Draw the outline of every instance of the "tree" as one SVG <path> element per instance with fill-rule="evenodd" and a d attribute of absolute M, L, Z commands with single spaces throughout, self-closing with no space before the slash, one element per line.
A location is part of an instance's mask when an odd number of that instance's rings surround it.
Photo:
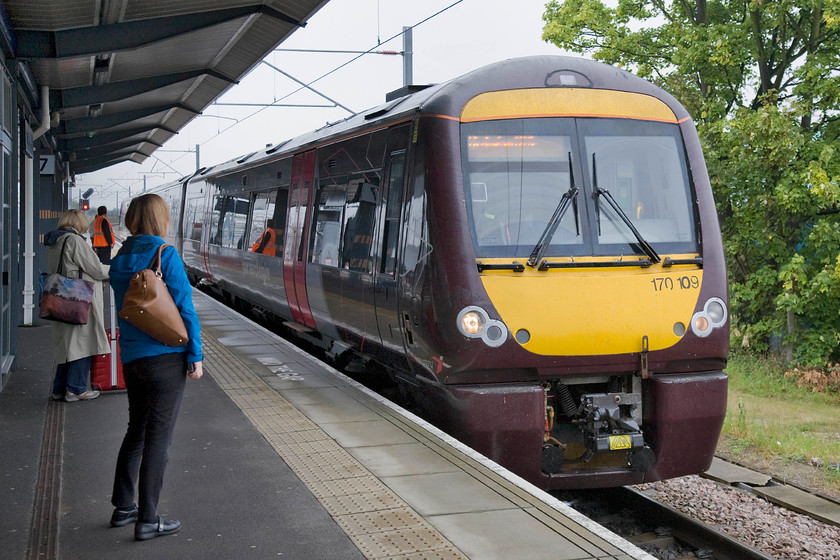
<path fill-rule="evenodd" d="M 675 95 L 693 115 L 701 136 L 723 231 L 730 281 L 733 343 L 764 351 L 780 341 L 789 360 L 814 366 L 840 360 L 840 159 L 840 20 L 840 0 L 618 0 L 609 6 L 599 0 L 550 0 L 544 14 L 544 39 L 564 48 L 627 69 L 654 82 Z"/>

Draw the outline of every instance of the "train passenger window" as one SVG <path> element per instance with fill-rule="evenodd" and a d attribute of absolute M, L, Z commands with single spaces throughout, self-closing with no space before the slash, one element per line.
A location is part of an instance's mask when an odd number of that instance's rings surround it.
<path fill-rule="evenodd" d="M 289 190 L 288 186 L 278 188 L 274 209 L 274 213 L 275 233 L 277 234 L 276 245 L 276 256 L 283 257 L 283 249 L 285 245 L 285 234 L 288 206 Z"/>
<path fill-rule="evenodd" d="M 277 190 L 252 194 L 252 205 L 251 224 L 249 236 L 246 246 L 250 251 L 270 256 L 276 256 L 282 254 L 277 248 L 279 237 L 274 217 L 275 209 L 275 201 Z"/>
<path fill-rule="evenodd" d="M 380 130 L 319 148 L 317 153 L 318 163 L 318 173 L 320 177 L 343 175 L 368 171 L 377 177 L 377 181 L 383 165 L 386 149 L 388 130 Z"/>
<path fill-rule="evenodd" d="M 216 224 L 216 230 L 211 240 L 212 244 L 219 245 L 226 248 L 233 248 L 244 249 L 247 218 L 249 213 L 250 199 L 234 196 L 217 196 L 214 206 L 214 224 Z"/>
<path fill-rule="evenodd" d="M 162 195 L 169 207 L 171 216 L 170 229 L 168 236 L 175 237 L 179 226 L 181 203 L 181 194 L 182 184 L 178 182 L 178 185 L 168 189 L 163 192 Z"/>
<path fill-rule="evenodd" d="M 372 256 L 378 187 L 378 183 L 371 182 L 376 176 L 365 172 L 362 177 L 356 176 L 345 176 L 322 179 L 316 198 L 311 256 L 311 261 L 318 264 L 369 273 L 373 273 Z"/>
<path fill-rule="evenodd" d="M 203 211 L 205 197 L 203 192 L 203 188 L 198 188 L 192 185 L 188 185 L 187 198 L 185 205 L 182 227 L 182 232 L 184 240 L 189 240 L 200 241 L 203 228 L 203 222 L 205 218 Z"/>
<path fill-rule="evenodd" d="M 389 170 L 387 201 L 383 223 L 381 264 L 379 272 L 391 275 L 395 274 L 400 215 L 402 204 L 403 181 L 405 170 L 405 152 L 391 155 Z"/>
<path fill-rule="evenodd" d="M 429 255 L 433 248 L 428 240 L 428 235 L 426 213 L 426 196 L 425 187 L 421 178 L 417 178 L 409 183 L 406 194 L 404 224 L 402 231 L 404 238 L 404 253 L 402 259 L 406 274 L 414 270 L 419 262 Z"/>
<path fill-rule="evenodd" d="M 371 249 L 373 244 L 378 185 L 367 182 L 361 178 L 351 181 L 348 191 L 343 221 L 343 237 L 340 267 L 347 269 L 371 274 L 373 271 Z"/>
<path fill-rule="evenodd" d="M 314 234 L 313 248 L 311 258 L 312 262 L 327 266 L 337 267 L 339 263 L 338 256 L 340 246 L 342 217 L 345 209 L 347 188 L 346 179 L 339 179 L 337 184 L 334 179 L 321 180 L 315 207 Z"/>

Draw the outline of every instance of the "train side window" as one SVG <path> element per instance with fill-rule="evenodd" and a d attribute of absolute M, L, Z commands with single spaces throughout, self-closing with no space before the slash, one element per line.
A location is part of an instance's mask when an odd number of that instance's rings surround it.
<path fill-rule="evenodd" d="M 277 190 L 266 192 L 252 194 L 251 217 L 251 224 L 249 236 L 246 246 L 249 250 L 271 256 L 276 256 L 278 253 L 276 249 L 278 236 L 276 230 L 276 224 L 274 219 L 275 207 L 275 202 Z"/>
<path fill-rule="evenodd" d="M 315 206 L 314 236 L 311 262 L 327 266 L 337 267 L 340 241 L 341 227 L 346 201 L 347 183 L 345 178 L 321 180 Z"/>
<path fill-rule="evenodd" d="M 363 178 L 351 180 L 348 190 L 343 222 L 341 261 L 340 266 L 346 269 L 369 273 L 373 272 L 371 249 L 373 245 L 378 188 L 378 184 L 368 182 Z"/>
<path fill-rule="evenodd" d="M 318 148 L 317 156 L 318 160 L 317 174 L 321 177 L 343 175 L 351 173 L 367 172 L 371 175 L 378 177 L 382 169 L 385 156 L 388 131 L 384 129 Z"/>
<path fill-rule="evenodd" d="M 170 225 L 170 235 L 174 237 L 177 236 L 177 232 L 179 225 L 181 205 L 181 182 L 175 187 L 170 188 L 163 192 L 163 196 L 170 209 L 171 218 Z"/>
<path fill-rule="evenodd" d="M 219 245 L 226 248 L 237 248 L 242 249 L 244 245 L 247 219 L 251 200 L 234 196 L 217 196 L 214 208 L 214 218 L 218 217 L 216 232 L 211 241 L 212 244 Z"/>
<path fill-rule="evenodd" d="M 183 235 L 185 239 L 200 241 L 203 227 L 203 223 L 201 220 L 201 210 L 203 199 L 198 198 L 188 199 L 185 209 L 183 228 Z"/>
<path fill-rule="evenodd" d="M 399 232 L 400 212 L 402 207 L 403 189 L 403 182 L 405 170 L 405 152 L 391 154 L 389 170 L 387 201 L 383 223 L 382 246 L 382 252 L 380 268 L 379 272 L 393 276 L 396 271 L 396 257 Z"/>
<path fill-rule="evenodd" d="M 183 238 L 189 240 L 200 241 L 203 229 L 204 215 L 204 189 L 198 186 L 188 185 L 182 227 Z"/>
<path fill-rule="evenodd" d="M 288 186 L 278 188 L 274 209 L 274 216 L 275 232 L 277 236 L 275 243 L 276 245 L 276 256 L 282 257 L 285 244 L 285 236 L 288 207 L 289 190 Z"/>
<path fill-rule="evenodd" d="M 416 177 L 409 184 L 407 190 L 407 198 L 405 202 L 405 214 L 403 230 L 404 241 L 403 266 L 406 274 L 416 269 L 417 265 L 427 257 L 433 248 L 429 243 L 426 214 L 426 203 L 424 183 L 421 177 Z"/>

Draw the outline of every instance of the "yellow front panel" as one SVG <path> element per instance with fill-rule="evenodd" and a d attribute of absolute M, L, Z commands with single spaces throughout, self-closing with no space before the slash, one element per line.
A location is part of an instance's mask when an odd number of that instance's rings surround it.
<path fill-rule="evenodd" d="M 514 336 L 520 328 L 530 332 L 530 340 L 521 346 L 533 353 L 543 355 L 600 355 L 641 352 L 642 336 L 648 336 L 650 351 L 668 348 L 681 339 L 674 331 L 675 323 L 682 323 L 687 330 L 696 305 L 704 272 L 693 264 L 664 268 L 659 264 L 646 268 L 553 269 L 541 271 L 526 266 L 525 272 L 499 271 L 486 271 L 481 274 L 483 284 L 501 319 Z M 480 259 L 481 263 L 510 262 L 504 259 Z M 610 258 L 601 258 L 576 259 L 577 263 L 586 260 L 606 261 Z M 675 258 L 693 258 L 697 255 L 671 256 Z"/>
<path fill-rule="evenodd" d="M 580 88 L 541 88 L 497 91 L 479 94 L 466 104 L 461 115 L 461 122 L 496 119 L 531 117 L 599 117 L 640 119 L 674 123 L 678 122 L 673 112 L 662 100 L 646 95 L 621 91 Z"/>

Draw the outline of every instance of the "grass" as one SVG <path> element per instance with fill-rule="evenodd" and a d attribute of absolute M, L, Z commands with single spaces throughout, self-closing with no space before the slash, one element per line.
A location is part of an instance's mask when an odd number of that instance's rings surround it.
<path fill-rule="evenodd" d="M 731 358 L 726 371 L 729 376 L 729 392 L 726 417 L 718 450 L 722 454 L 737 462 L 753 465 L 777 476 L 817 489 L 840 498 L 840 394 L 835 392 L 821 393 L 797 386 L 796 377 L 785 377 L 783 366 L 771 360 L 738 353 Z"/>

